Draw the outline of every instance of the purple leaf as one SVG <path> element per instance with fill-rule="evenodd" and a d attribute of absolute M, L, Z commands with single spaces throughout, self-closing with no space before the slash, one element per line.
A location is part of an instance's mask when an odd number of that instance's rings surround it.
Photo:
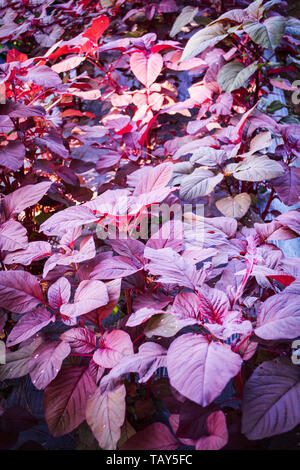
<path fill-rule="evenodd" d="M 24 186 L 5 196 L 3 203 L 4 203 L 4 208 L 7 218 L 14 214 L 18 214 L 28 207 L 36 204 L 46 193 L 52 184 L 53 183 L 49 181 L 45 181 L 37 184 Z"/>
<path fill-rule="evenodd" d="M 43 308 L 38 308 L 33 311 L 26 314 L 20 318 L 18 322 L 14 327 L 10 333 L 7 339 L 7 346 L 10 347 L 20 343 L 25 340 L 29 338 L 42 329 L 50 323 L 55 321 L 55 316 L 50 313 L 50 312 Z"/>
<path fill-rule="evenodd" d="M 13 141 L 8 143 L 5 147 L 1 147 L 0 154 L 0 165 L 4 166 L 14 171 L 16 171 L 22 167 L 24 160 L 26 151 L 25 147 L 21 142 L 17 141 Z"/>
<path fill-rule="evenodd" d="M 165 424 L 157 422 L 147 426 L 144 430 L 140 431 L 133 435 L 130 439 L 125 442 L 121 448 L 122 452 L 124 450 L 173 450 L 177 449 L 180 443 Z"/>
<path fill-rule="evenodd" d="M 221 411 L 217 411 L 209 415 L 207 419 L 207 429 L 209 436 L 202 437 L 197 440 L 196 445 L 196 450 L 219 450 L 227 444 L 228 440 L 228 432 L 226 424 L 226 419 L 224 413 Z"/>
<path fill-rule="evenodd" d="M 160 276 L 159 281 L 168 284 L 176 284 L 193 289 L 202 284 L 206 276 L 204 271 L 197 271 L 195 265 L 191 261 L 181 256 L 170 248 L 165 248 L 157 250 L 147 247 L 146 246 L 144 256 L 152 261 L 144 267 L 149 270 L 150 274 Z"/>
<path fill-rule="evenodd" d="M 59 309 L 63 304 L 68 303 L 71 293 L 71 286 L 69 282 L 66 277 L 61 277 L 53 284 L 49 287 L 47 295 L 48 295 L 48 300 L 50 305 L 54 308 Z"/>
<path fill-rule="evenodd" d="M 162 56 L 158 53 L 152 54 L 148 56 L 142 52 L 136 52 L 131 55 L 130 60 L 130 66 L 132 71 L 139 81 L 148 88 L 157 78 L 161 71 L 163 67 L 163 61 Z"/>
<path fill-rule="evenodd" d="M 114 251 L 123 256 L 128 257 L 139 262 L 143 261 L 143 256 L 145 245 L 141 241 L 137 240 L 128 237 L 124 239 L 119 239 L 111 240 L 110 243 Z"/>
<path fill-rule="evenodd" d="M 173 251 L 178 252 L 182 250 L 183 241 L 184 233 L 184 226 L 180 220 L 171 220 L 164 223 L 162 227 L 155 233 L 151 237 L 147 242 L 146 246 L 157 250 L 162 248 L 169 247 L 173 249 Z"/>
<path fill-rule="evenodd" d="M 109 315 L 118 303 L 120 297 L 121 283 L 121 279 L 116 279 L 106 283 L 107 290 L 109 298 L 109 302 L 105 305 L 96 309 L 96 310 L 88 313 L 87 318 L 98 323 Z"/>
<path fill-rule="evenodd" d="M 265 362 L 257 367 L 252 375 L 245 385 L 244 392 L 242 409 L 243 413 L 242 422 L 242 432 L 249 440 L 261 439 L 289 431 L 299 424 L 300 420 L 300 409 L 299 405 L 300 395 L 300 382 L 299 367 L 292 364 L 290 359 L 284 358 L 271 361 Z"/>
<path fill-rule="evenodd" d="M 125 402 L 126 390 L 124 385 L 121 385 L 109 392 L 102 394 L 99 387 L 95 392 L 88 400 L 86 412 L 86 419 L 94 434 L 101 448 L 108 450 L 116 449 L 119 440 L 121 435 L 121 427 L 125 418 L 126 404 Z"/>
<path fill-rule="evenodd" d="M 96 347 L 96 343 L 97 343 L 95 334 L 86 328 L 81 327 L 79 328 L 73 328 L 67 331 L 61 335 L 61 339 L 69 343 L 72 350 L 72 352 L 78 353 L 82 353 L 86 354 L 92 352 Z"/>
<path fill-rule="evenodd" d="M 60 86 L 62 82 L 58 74 L 49 67 L 44 65 L 40 66 L 35 66 L 29 69 L 25 76 L 18 76 L 18 78 L 25 82 L 29 82 L 31 81 L 40 86 L 49 88 L 54 87 Z"/>
<path fill-rule="evenodd" d="M 32 354 L 38 347 L 42 343 L 43 339 L 41 335 L 37 334 L 34 338 L 31 338 L 22 345 L 21 345 L 17 351 L 12 352 L 8 350 L 6 352 L 6 363 L 0 366 L 0 380 L 12 379 L 22 377 L 26 375 L 31 371 L 29 366 Z"/>
<path fill-rule="evenodd" d="M 60 310 L 62 314 L 73 318 L 82 315 L 91 311 L 97 308 L 107 304 L 109 300 L 108 294 L 106 286 L 103 282 L 96 280 L 85 280 L 80 283 L 76 291 L 73 304 L 68 303 L 61 305 Z"/>
<path fill-rule="evenodd" d="M 92 210 L 87 207 L 83 205 L 78 206 L 72 206 L 62 211 L 56 213 L 51 217 L 41 224 L 41 231 L 48 235 L 61 235 L 75 227 L 81 226 L 89 223 L 96 222 L 97 218 Z"/>
<path fill-rule="evenodd" d="M 56 377 L 62 365 L 63 360 L 68 356 L 71 350 L 70 346 L 67 342 L 54 340 L 43 342 L 37 349 L 36 349 L 28 365 L 29 367 L 31 380 L 37 389 L 45 389 L 48 384 Z"/>
<path fill-rule="evenodd" d="M 166 365 L 166 351 L 163 347 L 156 343 L 148 342 L 141 345 L 137 354 L 126 356 L 124 356 L 121 360 L 100 382 L 100 388 L 102 392 L 113 389 L 123 378 L 127 374 L 131 372 L 138 373 L 139 375 L 139 382 L 143 383 L 147 382 L 157 369 Z"/>
<path fill-rule="evenodd" d="M 85 366 L 73 366 L 62 369 L 57 376 L 45 390 L 44 399 L 45 418 L 52 436 L 60 436 L 68 433 L 77 427 L 85 418 L 85 411 L 88 398 L 96 390 L 96 385 L 90 373 L 89 369 Z"/>
<path fill-rule="evenodd" d="M 43 149 L 45 148 L 50 152 L 63 158 L 67 158 L 69 157 L 69 153 L 65 147 L 62 139 L 59 135 L 55 134 L 45 134 L 45 136 L 41 138 L 36 136 L 35 141 L 36 145 L 37 145 Z"/>
<path fill-rule="evenodd" d="M 279 196 L 283 203 L 287 205 L 287 206 L 291 206 L 298 203 L 300 198 L 300 189 L 299 191 L 300 183 L 300 169 L 292 166 L 286 166 L 284 175 L 278 177 L 272 180 L 272 185 L 276 192 Z"/>
<path fill-rule="evenodd" d="M 163 310 L 152 308 L 143 307 L 130 315 L 128 322 L 127 320 L 126 326 L 133 327 L 139 325 L 144 322 L 150 318 L 154 315 L 166 313 Z"/>
<path fill-rule="evenodd" d="M 292 339 L 298 337 L 300 330 L 300 304 L 299 300 L 300 298 L 299 294 L 285 293 L 285 290 L 283 293 L 271 296 L 264 302 L 257 318 L 257 326 L 255 330 L 255 334 L 260 337 L 267 340 L 284 339 Z"/>
<path fill-rule="evenodd" d="M 17 221 L 10 220 L 0 225 L 0 250 L 7 251 L 13 251 L 23 249 L 28 245 L 27 232 L 25 228 Z M 5 264 L 10 264 L 9 262 Z"/>
<path fill-rule="evenodd" d="M 183 395 L 202 406 L 206 406 L 219 396 L 231 378 L 237 375 L 240 370 L 243 359 L 231 350 L 230 346 L 215 342 L 210 342 L 203 336 L 192 333 L 188 333 L 181 336 L 173 341 L 168 351 L 167 360 L 167 367 L 171 385 Z"/>
<path fill-rule="evenodd" d="M 23 271 L 6 271 L 4 272 L 0 272 L 0 306 L 1 306 L 15 313 L 24 313 L 35 307 L 39 304 L 44 302 L 43 295 L 39 284 L 36 278 L 30 273 Z"/>
<path fill-rule="evenodd" d="M 119 330 L 115 330 L 109 333 L 105 332 L 101 339 L 100 346 L 95 352 L 93 356 L 93 360 L 102 367 L 107 368 L 112 368 L 119 363 L 121 359 L 125 356 L 133 354 L 133 345 L 129 335 L 124 331 Z"/>
<path fill-rule="evenodd" d="M 130 258 L 123 256 L 113 256 L 115 257 L 105 259 L 98 264 L 92 272 L 91 274 L 91 278 L 105 280 L 125 277 L 135 273 L 143 268 L 142 264 L 137 261 L 133 262 Z"/>
<path fill-rule="evenodd" d="M 149 167 L 144 167 L 136 172 L 136 176 L 138 179 L 139 172 L 143 171 L 136 186 L 133 195 L 138 196 L 145 193 L 149 193 L 156 190 L 165 188 L 170 180 L 172 175 L 173 169 L 173 163 L 167 162 L 156 166 L 152 168 L 148 166 Z"/>
<path fill-rule="evenodd" d="M 4 262 L 6 264 L 21 264 L 25 266 L 29 265 L 36 259 L 40 259 L 46 256 L 51 254 L 52 247 L 51 247 L 50 243 L 42 241 L 38 241 L 36 242 L 32 242 L 28 244 L 27 248 L 9 254 L 5 257 Z"/>

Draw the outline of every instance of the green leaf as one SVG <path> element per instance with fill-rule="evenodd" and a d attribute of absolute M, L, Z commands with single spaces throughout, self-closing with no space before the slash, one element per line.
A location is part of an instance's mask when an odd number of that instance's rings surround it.
<path fill-rule="evenodd" d="M 181 61 L 189 59 L 199 54 L 209 47 L 214 46 L 218 42 L 225 38 L 228 35 L 222 24 L 217 23 L 213 25 L 208 26 L 202 29 L 193 35 L 189 40 L 186 45 L 182 55 Z"/>
<path fill-rule="evenodd" d="M 241 162 L 228 165 L 225 169 L 226 174 L 232 174 L 236 179 L 244 181 L 258 181 L 269 180 L 275 178 L 284 174 L 284 170 L 282 166 L 277 162 L 269 158 L 265 155 L 260 156 L 254 155 L 249 155 Z"/>
<path fill-rule="evenodd" d="M 260 45 L 268 49 L 273 50 L 277 47 L 280 42 L 284 32 L 285 28 L 285 19 L 281 16 L 275 16 L 267 19 L 262 23 L 256 21 L 250 20 L 245 20 L 243 26 L 244 30 L 255 43 Z"/>
<path fill-rule="evenodd" d="M 244 216 L 247 212 L 251 204 L 251 198 L 248 193 L 242 193 L 232 197 L 226 197 L 221 199 L 216 202 L 216 206 L 218 209 L 224 216 L 238 219 Z"/>
<path fill-rule="evenodd" d="M 155 315 L 148 321 L 144 331 L 146 337 L 150 338 L 153 336 L 172 337 L 182 328 L 182 324 L 178 323 L 174 315 L 167 313 L 162 313 L 164 314 Z"/>
<path fill-rule="evenodd" d="M 293 36 L 299 39 L 300 39 L 300 20 L 296 18 L 289 18 L 286 23 L 285 33 L 289 35 Z"/>
<path fill-rule="evenodd" d="M 198 11 L 198 7 L 194 8 L 190 6 L 185 6 L 182 10 L 180 14 L 176 19 L 170 32 L 170 37 L 173 37 L 179 33 L 183 27 L 190 23 L 194 18 Z"/>
<path fill-rule="evenodd" d="M 223 178 L 223 175 L 221 174 L 214 175 L 212 171 L 200 168 L 197 168 L 192 174 L 187 176 L 182 180 L 180 188 L 180 197 L 187 200 L 208 195 L 214 188 Z"/>
<path fill-rule="evenodd" d="M 232 61 L 232 62 L 225 64 L 220 70 L 218 74 L 217 79 L 219 85 L 221 89 L 229 93 L 235 90 L 244 86 L 250 77 L 257 70 L 258 66 L 257 61 L 253 63 L 246 67 L 240 62 L 236 61 Z"/>
<path fill-rule="evenodd" d="M 287 106 L 279 100 L 275 100 L 270 103 L 270 104 L 267 108 L 267 112 L 270 114 L 272 114 L 278 110 L 279 110 L 283 108 Z"/>

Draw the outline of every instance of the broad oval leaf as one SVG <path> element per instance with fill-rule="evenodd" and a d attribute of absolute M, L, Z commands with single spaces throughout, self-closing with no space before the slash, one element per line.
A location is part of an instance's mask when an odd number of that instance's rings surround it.
<path fill-rule="evenodd" d="M 26 314 L 21 318 L 10 333 L 7 339 L 7 346 L 10 347 L 24 341 L 32 336 L 46 326 L 51 322 L 55 321 L 55 316 L 50 313 L 50 312 L 43 308 L 38 308 L 33 311 Z"/>
<path fill-rule="evenodd" d="M 228 432 L 227 428 L 225 414 L 221 411 L 217 411 L 210 414 L 207 419 L 207 429 L 209 436 L 202 437 L 196 441 L 196 450 L 218 450 L 222 448 L 227 444 L 228 440 Z"/>
<path fill-rule="evenodd" d="M 244 216 L 247 212 L 251 204 L 251 196 L 247 193 L 241 193 L 233 197 L 228 197 L 220 199 L 216 202 L 216 206 L 223 215 L 227 217 L 232 217 L 238 219 Z"/>
<path fill-rule="evenodd" d="M 124 331 L 120 330 L 115 330 L 109 333 L 105 333 L 101 339 L 100 346 L 95 352 L 93 358 L 96 363 L 102 367 L 107 368 L 111 368 L 118 364 L 124 356 L 133 354 L 133 345 L 129 334 Z"/>
<path fill-rule="evenodd" d="M 165 424 L 157 422 L 148 426 L 143 430 L 138 432 L 127 441 L 125 443 L 121 448 L 122 452 L 124 450 L 173 450 L 177 449 L 180 443 Z"/>
<path fill-rule="evenodd" d="M 36 184 L 24 186 L 5 196 L 3 203 L 4 204 L 4 208 L 7 218 L 14 214 L 18 214 L 26 208 L 31 206 L 37 203 L 46 193 L 52 184 L 52 182 L 47 181 Z"/>
<path fill-rule="evenodd" d="M 81 353 L 85 354 L 93 351 L 96 347 L 96 343 L 97 343 L 95 334 L 87 328 L 81 327 L 77 328 L 73 328 L 65 332 L 61 335 L 61 339 L 68 342 L 73 352 L 80 354 Z"/>
<path fill-rule="evenodd" d="M 61 313 L 66 316 L 75 317 L 82 315 L 91 311 L 97 308 L 107 304 L 109 300 L 107 289 L 104 283 L 100 281 L 96 280 L 86 280 L 81 282 L 77 288 L 75 295 L 73 304 L 69 303 L 62 304 L 60 308 Z"/>
<path fill-rule="evenodd" d="M 45 418 L 52 436 L 60 436 L 69 433 L 78 426 L 85 418 L 85 413 L 88 397 L 96 390 L 96 385 L 91 375 L 88 367 L 84 366 L 71 366 L 61 370 L 57 376 L 45 390 L 44 399 Z"/>
<path fill-rule="evenodd" d="M 233 61 L 224 65 L 220 70 L 218 74 L 217 79 L 220 88 L 228 93 L 245 86 L 248 80 L 253 74 L 257 69 L 258 64 L 259 63 L 255 62 L 246 67 L 241 62 L 237 61 Z"/>
<path fill-rule="evenodd" d="M 16 264 L 14 263 L 21 264 L 27 266 L 37 259 L 39 260 L 45 256 L 50 255 L 52 250 L 50 243 L 43 241 L 35 241 L 37 242 L 32 242 L 28 244 L 28 245 L 25 249 L 16 251 L 7 255 L 4 260 L 4 264 Z"/>
<path fill-rule="evenodd" d="M 300 409 L 299 405 L 300 397 L 300 376 L 299 367 L 293 365 L 290 359 L 282 358 L 279 360 L 269 361 L 264 363 L 257 367 L 252 375 L 245 385 L 242 408 L 243 413 L 242 420 L 242 431 L 249 440 L 261 439 L 289 431 L 299 424 L 300 420 Z"/>
<path fill-rule="evenodd" d="M 169 34 L 172 38 L 180 32 L 182 28 L 191 22 L 198 12 L 198 7 L 187 6 L 185 7 L 184 7 L 179 15 L 176 19 Z"/>
<path fill-rule="evenodd" d="M 300 296 L 297 294 L 287 294 L 283 293 L 271 296 L 264 302 L 257 318 L 257 326 L 255 330 L 255 334 L 260 337 L 267 340 L 284 339 L 292 339 L 298 337 L 300 330 Z"/>
<path fill-rule="evenodd" d="M 18 222 L 13 220 L 10 220 L 0 225 L 0 250 L 7 251 L 13 251 L 23 249 L 28 245 L 27 232 L 25 228 Z M 9 264 L 9 263 L 5 261 L 5 264 Z M 8 254 L 6 258 L 9 256 Z"/>
<path fill-rule="evenodd" d="M 202 197 L 207 195 L 211 193 L 215 186 L 222 181 L 223 177 L 221 173 L 215 175 L 212 171 L 200 168 L 198 168 L 193 171 L 193 173 L 184 177 L 181 182 L 180 189 L 180 197 L 186 200 L 190 200 L 198 197 Z"/>
<path fill-rule="evenodd" d="M 231 378 L 237 375 L 240 370 L 243 360 L 238 354 L 234 353 L 228 345 L 215 342 L 210 342 L 203 336 L 192 333 L 187 333 L 174 340 L 169 348 L 167 358 L 167 366 L 171 384 L 177 390 L 183 395 L 202 406 L 206 406 L 219 396 Z"/>
<path fill-rule="evenodd" d="M 28 272 L 18 270 L 16 271 L 8 271 L 0 272 L 0 306 L 1 306 L 15 313 L 24 313 L 35 307 L 39 304 L 44 302 L 42 291 L 36 277 Z"/>
<path fill-rule="evenodd" d="M 181 61 L 189 59 L 199 54 L 209 47 L 211 47 L 226 37 L 227 33 L 222 24 L 216 24 L 207 26 L 196 33 L 189 39 L 182 54 Z"/>
<path fill-rule="evenodd" d="M 268 49 L 273 50 L 277 47 L 280 42 L 284 32 L 285 28 L 285 18 L 279 15 L 268 18 L 262 23 L 249 19 L 245 20 L 243 24 L 243 29 L 250 37 L 254 42 Z"/>
<path fill-rule="evenodd" d="M 43 389 L 56 377 L 62 365 L 63 360 L 69 355 L 71 348 L 67 342 L 54 340 L 49 340 L 41 344 L 34 352 L 34 354 L 29 362 L 29 366 L 31 379 L 36 388 Z"/>
<path fill-rule="evenodd" d="M 145 87 L 149 88 L 151 84 L 155 82 L 163 67 L 163 61 L 162 56 L 158 53 L 151 54 L 148 56 L 143 52 L 136 52 L 131 55 L 130 60 L 130 66 L 132 71 L 137 78 Z"/>
<path fill-rule="evenodd" d="M 125 402 L 126 390 L 124 385 L 121 385 L 116 388 L 104 394 L 102 394 L 99 388 L 88 399 L 86 411 L 86 419 L 94 434 L 101 448 L 107 450 L 115 450 L 121 435 L 121 427 L 123 424 L 125 417 Z"/>
<path fill-rule="evenodd" d="M 227 165 L 225 169 L 226 173 L 232 173 L 235 178 L 239 180 L 246 181 L 260 181 L 273 179 L 283 175 L 284 171 L 283 167 L 276 161 L 272 160 L 265 155 L 260 156 L 254 155 L 248 155 L 242 162 L 234 164 Z"/>

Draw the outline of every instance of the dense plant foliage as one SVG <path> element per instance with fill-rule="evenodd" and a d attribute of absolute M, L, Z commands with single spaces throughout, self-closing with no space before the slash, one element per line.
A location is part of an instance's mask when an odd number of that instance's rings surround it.
<path fill-rule="evenodd" d="M 300 124 L 296 117 L 300 24 L 283 1 L 196 1 L 166 0 L 150 2 L 115 0 L 92 1 L 14 0 L 0 2 L 1 15 L 0 114 L 1 147 L 0 152 L 1 223 L 0 228 L 0 329 L 7 346 L 4 364 L 0 366 L 0 380 L 7 381 L 28 375 L 36 388 L 44 391 L 44 416 L 52 436 L 62 436 L 78 428 L 88 434 L 86 421 L 97 442 L 88 437 L 91 448 L 116 449 L 175 449 L 184 444 L 198 449 L 249 448 L 252 442 L 292 430 L 299 424 L 299 370 L 292 342 L 300 335 L 300 258 L 285 256 L 285 246 L 300 235 L 300 168 Z M 288 208 L 282 214 L 273 204 L 277 198 Z M 5 429 L 9 408 L 0 418 Z"/>

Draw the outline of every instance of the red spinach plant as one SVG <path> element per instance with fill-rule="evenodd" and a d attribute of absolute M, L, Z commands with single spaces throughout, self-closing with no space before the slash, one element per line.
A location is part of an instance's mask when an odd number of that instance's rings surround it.
<path fill-rule="evenodd" d="M 5 363 L 0 366 L 1 381 L 30 375 L 33 385 L 44 392 L 45 418 L 52 436 L 65 435 L 87 422 L 101 449 L 174 449 L 185 444 L 199 449 L 246 448 L 251 442 L 289 431 L 299 425 L 299 361 L 292 347 L 299 334 L 299 258 L 285 256 L 287 243 L 300 235 L 299 186 L 300 127 L 291 94 L 296 95 L 300 22 L 289 14 L 286 2 L 186 2 L 171 0 L 150 3 L 121 1 L 35 2 L 7 2 L 0 32 L 2 43 L 0 124 L 1 138 L 0 161 L 1 200 L 0 253 L 0 322 L 2 339 L 6 339 Z M 273 205 L 278 198 L 288 210 L 282 213 Z M 167 409 L 168 425 L 158 417 Z M 168 371 L 162 378 L 156 371 Z"/>

